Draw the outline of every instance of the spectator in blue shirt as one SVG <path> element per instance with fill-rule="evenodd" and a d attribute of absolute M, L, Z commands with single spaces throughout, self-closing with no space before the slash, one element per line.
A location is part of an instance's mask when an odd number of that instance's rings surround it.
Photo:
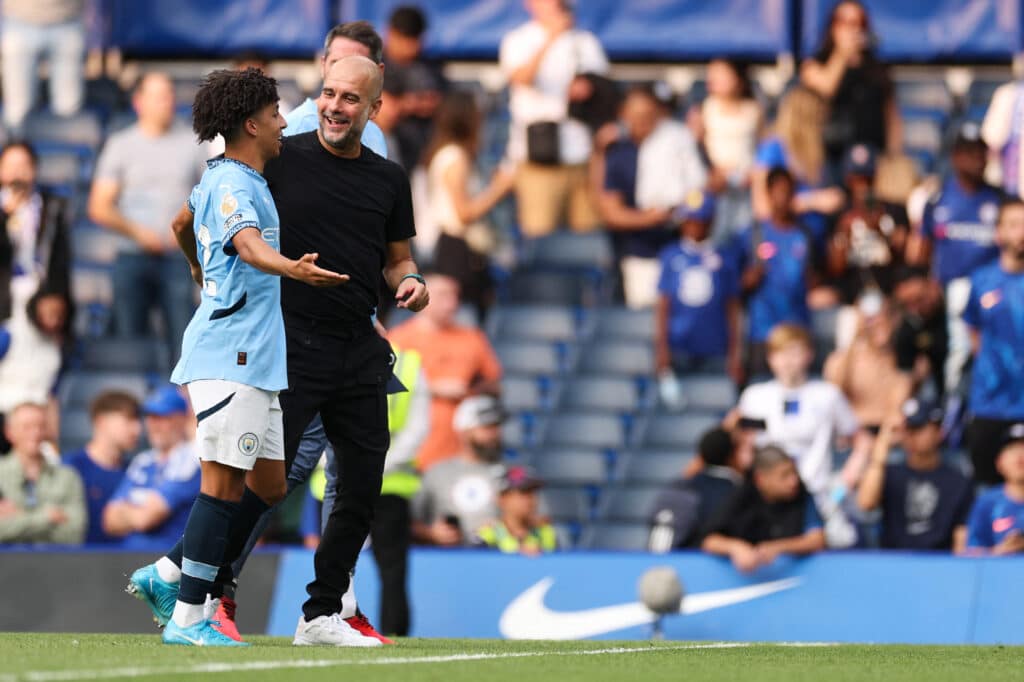
<path fill-rule="evenodd" d="M 1004 435 L 1003 443 L 996 460 L 996 466 L 1006 482 L 1002 485 L 991 489 L 979 496 L 972 509 L 968 524 L 968 553 L 976 554 L 1008 555 L 1024 552 L 1024 423 L 1011 425 Z"/>
<path fill-rule="evenodd" d="M 999 256 L 999 249 L 994 240 L 999 207 L 1003 197 L 1001 191 L 984 183 L 984 173 L 987 161 L 987 147 L 982 139 L 977 124 L 967 122 L 959 131 L 953 145 L 951 159 L 953 174 L 945 179 L 939 193 L 928 202 L 918 231 L 912 235 L 908 245 L 907 258 L 912 264 L 923 265 L 931 264 L 934 275 L 945 288 L 949 329 L 950 347 L 946 365 L 946 389 L 951 392 L 957 388 L 970 353 L 970 338 L 961 318 L 970 290 L 969 278 L 981 267 L 991 263 Z"/>
<path fill-rule="evenodd" d="M 77 470 L 84 484 L 88 514 L 86 544 L 107 544 L 117 542 L 118 538 L 104 532 L 102 525 L 103 509 L 120 486 L 125 472 L 125 457 L 137 448 L 141 431 L 139 402 L 130 394 L 119 391 L 105 391 L 94 399 L 90 407 L 90 415 L 93 429 L 91 438 L 84 448 L 66 455 L 65 464 Z"/>
<path fill-rule="evenodd" d="M 778 324 L 791 323 L 806 327 L 811 323 L 807 297 L 814 271 L 814 240 L 793 215 L 792 206 L 795 185 L 793 177 L 785 168 L 773 168 L 766 179 L 771 218 L 756 223 L 749 229 L 739 235 L 737 252 L 742 273 L 741 282 L 742 291 L 748 298 L 748 324 L 747 337 L 749 341 L 747 375 L 754 376 L 767 372 L 764 346 L 770 331 Z"/>
<path fill-rule="evenodd" d="M 728 366 L 729 372 L 738 383 L 743 381 L 739 340 L 739 284 L 734 262 L 723 249 L 715 246 L 709 238 L 715 213 L 715 199 L 710 193 L 694 189 L 672 215 L 679 227 L 680 239 L 662 250 L 659 256 L 661 271 L 658 287 L 655 330 L 656 368 L 660 376 L 698 371 L 721 371 Z"/>
<path fill-rule="evenodd" d="M 1024 201 L 1015 198 L 1005 201 L 999 210 L 996 238 L 1000 246 L 999 260 L 977 270 L 971 278 L 968 299 L 962 318 L 971 329 L 976 353 L 972 371 L 968 406 L 973 417 L 969 430 L 968 445 L 974 467 L 975 480 L 983 485 L 1001 482 L 993 460 L 1000 439 L 1006 428 L 1015 422 L 1024 420 L 1024 287 Z"/>
<path fill-rule="evenodd" d="M 783 450 L 774 446 L 767 446 L 756 451 L 752 469 L 745 483 L 707 525 L 701 547 L 705 552 L 729 557 L 737 571 L 748 572 L 772 563 L 779 554 L 807 555 L 820 551 L 826 546 L 822 520 L 811 496 L 803 485 L 795 463 Z"/>
<path fill-rule="evenodd" d="M 129 465 L 123 481 L 103 511 L 102 524 L 106 534 L 121 538 L 121 546 L 141 551 L 164 550 L 178 541 L 182 535 L 193 503 L 200 490 L 200 465 L 192 444 L 186 440 L 188 406 L 176 387 L 168 385 L 155 392 L 142 405 L 147 435 L 152 448 L 137 455 Z"/>
<path fill-rule="evenodd" d="M 943 411 L 939 403 L 911 398 L 903 406 L 901 413 L 884 423 L 874 444 L 870 463 L 857 489 L 857 505 L 865 512 L 881 510 L 881 547 L 890 549 L 964 551 L 967 535 L 966 524 L 973 500 L 973 487 L 969 479 L 956 469 L 943 463 L 941 450 Z M 906 459 L 901 463 L 888 463 L 891 447 L 901 430 Z"/>

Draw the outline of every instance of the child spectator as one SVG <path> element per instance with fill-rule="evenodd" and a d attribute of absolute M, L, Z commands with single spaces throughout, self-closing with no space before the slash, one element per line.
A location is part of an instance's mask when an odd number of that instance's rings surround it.
<path fill-rule="evenodd" d="M 92 437 L 85 447 L 64 457 L 65 463 L 78 472 L 84 485 L 88 510 L 88 529 L 85 542 L 90 545 L 109 544 L 118 540 L 104 532 L 102 525 L 103 509 L 120 485 L 125 473 L 125 458 L 137 448 L 141 431 L 139 402 L 132 395 L 118 391 L 107 391 L 96 396 L 90 407 L 90 415 L 92 423 Z"/>
<path fill-rule="evenodd" d="M 966 523 L 973 499 L 971 480 L 943 462 L 941 448 L 943 411 L 937 402 L 912 399 L 906 402 L 895 418 L 890 417 L 882 425 L 871 454 L 871 462 L 859 485 L 856 498 L 858 507 L 865 512 L 881 511 L 881 546 L 885 549 L 963 551 L 967 539 Z M 901 430 L 906 459 L 901 463 L 888 464 L 891 449 Z"/>
<path fill-rule="evenodd" d="M 1006 555 L 1024 553 L 1024 424 L 1017 423 L 1009 427 L 1005 433 L 996 458 L 996 467 L 1006 482 L 980 495 L 972 508 L 968 523 L 968 553 L 977 554 Z"/>
<path fill-rule="evenodd" d="M 737 383 L 742 382 L 742 364 L 740 351 L 739 324 L 740 312 L 738 278 L 732 258 L 721 248 L 714 246 L 709 239 L 715 208 L 715 199 L 710 194 L 695 189 L 672 215 L 679 228 L 680 240 L 663 249 L 659 257 L 661 267 L 655 316 L 656 371 L 662 379 L 671 382 L 677 373 L 727 370 Z"/>
<path fill-rule="evenodd" d="M 751 472 L 744 484 L 709 523 L 701 547 L 706 552 L 728 557 L 736 569 L 742 572 L 750 572 L 772 563 L 779 554 L 811 555 L 826 548 L 821 519 L 813 499 L 802 483 L 795 462 L 780 448 L 769 446 L 760 449 L 756 452 Z"/>
<path fill-rule="evenodd" d="M 748 311 L 748 376 L 756 376 L 765 372 L 764 345 L 770 331 L 780 323 L 792 323 L 807 327 L 811 321 L 807 300 L 808 290 L 814 277 L 814 241 L 797 221 L 791 207 L 795 188 L 793 176 L 784 168 L 775 168 L 769 174 L 767 181 L 770 210 L 769 219 L 757 222 L 738 237 L 739 262 L 742 272 L 741 285 L 743 293 L 747 296 Z"/>

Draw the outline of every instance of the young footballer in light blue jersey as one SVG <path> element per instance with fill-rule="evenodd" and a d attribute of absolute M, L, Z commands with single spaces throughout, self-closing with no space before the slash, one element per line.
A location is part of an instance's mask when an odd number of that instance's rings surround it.
<path fill-rule="evenodd" d="M 198 422 L 197 445 L 202 468 L 201 488 L 186 525 L 183 540 L 162 559 L 133 573 L 127 590 L 150 605 L 159 624 L 165 624 L 164 643 L 204 646 L 235 646 L 243 644 L 231 620 L 217 618 L 217 578 L 222 563 L 236 557 L 252 529 L 253 510 L 265 510 L 282 498 L 286 491 L 281 410 L 277 395 L 287 387 L 286 348 L 278 276 L 292 277 L 314 286 L 336 286 L 349 278 L 315 266 L 316 253 L 294 260 L 279 255 L 279 217 L 262 173 L 265 163 L 279 154 L 285 121 L 279 112 L 276 82 L 256 69 L 214 72 L 203 81 L 193 106 L 193 127 L 201 142 L 222 134 L 226 142 L 226 155 L 213 160 L 176 220 L 191 220 L 192 233 L 175 231 L 196 282 L 202 287 L 202 301 L 184 336 L 181 358 L 171 380 L 188 388 Z"/>

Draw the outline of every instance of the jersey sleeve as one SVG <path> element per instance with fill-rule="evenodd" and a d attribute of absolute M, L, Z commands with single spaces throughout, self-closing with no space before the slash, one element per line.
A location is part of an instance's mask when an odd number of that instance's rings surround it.
<path fill-rule="evenodd" d="M 765 169 L 769 169 L 786 165 L 786 160 L 784 150 L 780 141 L 776 138 L 772 138 L 761 143 L 756 150 L 755 161 L 755 166 Z"/>
<path fill-rule="evenodd" d="M 395 202 L 388 216 L 386 224 L 386 241 L 390 243 L 410 239 L 416 235 L 411 191 L 411 187 L 408 178 L 403 170 L 395 164 L 391 164 L 395 167 L 391 169 L 396 187 L 396 193 Z"/>
<path fill-rule="evenodd" d="M 210 199 L 210 209 L 208 215 L 212 224 L 205 224 L 211 230 L 216 241 L 220 241 L 226 253 L 233 254 L 229 247 L 232 240 L 241 230 L 248 228 L 259 228 L 258 215 L 255 208 L 253 194 L 247 185 L 239 182 L 219 183 Z"/>
<path fill-rule="evenodd" d="M 967 547 L 972 548 L 989 548 L 995 545 L 991 530 L 990 505 L 986 497 L 982 497 L 975 501 L 970 513 L 967 524 L 968 530 Z"/>
<path fill-rule="evenodd" d="M 980 289 L 977 280 L 972 278 L 971 283 L 971 287 L 967 302 L 961 315 L 964 322 L 970 327 L 975 329 L 979 329 L 982 322 L 980 296 Z"/>
<path fill-rule="evenodd" d="M 807 495 L 804 525 L 804 533 L 822 528 L 823 522 L 812 496 Z"/>
<path fill-rule="evenodd" d="M 192 190 L 186 200 L 186 204 L 190 212 L 194 215 L 200 202 L 201 192 L 200 186 L 197 184 Z"/>
<path fill-rule="evenodd" d="M 928 201 L 925 205 L 920 226 L 920 234 L 929 240 L 933 240 L 935 235 L 934 232 L 935 222 L 934 218 L 935 206 L 935 201 Z"/>
<path fill-rule="evenodd" d="M 384 134 L 377 124 L 372 121 L 368 121 L 361 138 L 361 143 L 372 151 L 381 156 L 387 159 L 388 155 L 387 143 Z"/>

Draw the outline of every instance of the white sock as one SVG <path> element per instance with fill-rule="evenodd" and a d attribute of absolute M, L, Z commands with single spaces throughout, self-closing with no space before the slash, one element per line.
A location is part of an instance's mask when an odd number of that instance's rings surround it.
<path fill-rule="evenodd" d="M 189 604 L 179 600 L 176 602 L 172 617 L 172 621 L 180 627 L 184 628 L 195 624 L 205 619 L 205 604 Z"/>
<path fill-rule="evenodd" d="M 160 578 L 166 582 L 171 583 L 179 583 L 182 575 L 181 569 L 165 556 L 156 561 L 155 566 Z"/>

